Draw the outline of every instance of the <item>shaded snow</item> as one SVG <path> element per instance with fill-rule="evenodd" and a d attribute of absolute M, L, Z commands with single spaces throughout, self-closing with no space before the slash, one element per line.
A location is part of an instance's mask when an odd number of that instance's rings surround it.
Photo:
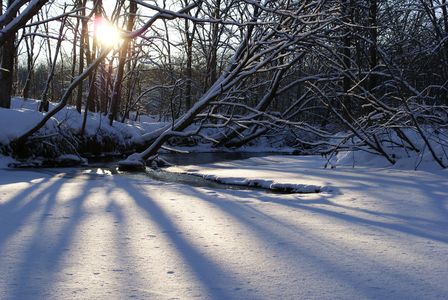
<path fill-rule="evenodd" d="M 408 139 L 419 151 L 410 150 L 410 144 L 405 142 L 394 132 L 387 130 L 379 134 L 379 139 L 383 141 L 382 144 L 384 149 L 392 159 L 396 161 L 393 168 L 410 169 L 421 169 L 428 170 L 441 168 L 437 163 L 427 145 L 415 129 L 407 128 L 402 128 L 401 131 L 405 134 Z M 330 166 L 359 166 L 384 167 L 392 165 L 381 155 L 372 153 L 371 150 L 366 149 L 354 151 L 339 151 L 329 159 Z M 430 126 L 423 126 L 422 129 L 437 157 L 447 166 L 448 160 L 448 145 L 446 142 L 448 132 L 443 128 L 436 129 Z M 356 137 L 355 141 L 351 140 L 347 141 L 344 145 L 350 148 L 355 144 L 360 142 Z M 337 137 L 343 136 L 344 133 L 337 133 Z M 335 139 L 332 143 L 336 143 Z"/>
<path fill-rule="evenodd" d="M 0 154 L 0 168 L 7 168 L 8 165 L 14 163 L 18 162 L 17 161 L 13 159 L 14 158 L 8 156 L 4 156 Z"/>
<path fill-rule="evenodd" d="M 230 299 L 445 299 L 448 292 L 446 281 L 448 273 L 448 173 L 444 171 L 410 171 L 386 168 L 347 168 L 325 169 L 319 168 L 325 162 L 316 157 L 284 157 L 277 156 L 215 165 L 216 170 L 245 170 L 244 176 L 299 179 L 303 182 L 331 186 L 331 192 L 317 194 L 285 195 L 268 194 L 260 191 L 215 190 L 154 181 L 140 176 L 112 176 L 100 168 L 89 173 L 71 169 L 31 171 L 0 170 L 0 299 Z M 211 174 L 213 166 L 207 164 L 207 169 Z"/>

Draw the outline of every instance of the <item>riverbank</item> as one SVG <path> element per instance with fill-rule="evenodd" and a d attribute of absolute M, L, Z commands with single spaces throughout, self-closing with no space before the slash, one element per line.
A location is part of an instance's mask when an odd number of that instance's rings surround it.
<path fill-rule="evenodd" d="M 207 173 L 212 174 L 225 169 L 241 176 L 240 170 L 251 171 L 259 178 L 286 178 L 303 182 L 319 182 L 332 189 L 324 193 L 280 195 L 254 190 L 221 190 L 157 181 L 134 174 L 128 176 L 114 175 L 98 167 L 87 172 L 76 169 L 55 169 L 50 173 L 39 171 L 0 169 L 0 264 L 5 272 L 0 273 L 0 299 L 7 299 L 93 299 L 170 299 L 174 298 L 227 299 L 336 299 L 443 299 L 448 293 L 445 279 L 448 275 L 448 173 L 442 170 L 415 171 L 371 167 L 323 169 L 324 160 L 318 157 L 284 157 L 277 156 L 222 163 L 207 165 Z"/>
<path fill-rule="evenodd" d="M 66 106 L 46 123 L 45 126 L 23 144 L 14 146 L 10 143 L 32 128 L 44 117 L 44 113 L 38 112 L 39 101 L 31 99 L 13 98 L 11 109 L 0 109 L 0 167 L 5 167 L 5 161 L 18 167 L 61 167 L 85 164 L 88 159 L 93 161 L 111 158 L 117 160 L 122 159 L 144 148 L 144 135 L 155 131 L 170 123 L 160 121 L 156 116 L 140 115 L 136 121 L 128 120 L 124 123 L 115 122 L 110 127 L 108 117 L 100 113 L 89 112 L 86 117 L 85 127 L 83 131 L 84 115 L 79 113 L 74 106 Z M 173 148 L 181 152 L 233 152 L 236 150 L 223 147 L 214 147 L 210 141 L 197 137 L 171 138 L 167 143 L 168 148 Z M 263 137 L 250 145 L 239 147 L 238 152 L 250 153 L 263 152 L 280 152 L 293 153 L 295 149 L 288 147 L 284 142 Z M 213 136 L 217 134 L 217 130 L 207 129 L 207 134 Z M 171 152 L 162 148 L 161 153 Z M 49 108 L 53 108 L 55 104 L 51 103 Z M 193 130 L 198 125 L 192 124 Z"/>

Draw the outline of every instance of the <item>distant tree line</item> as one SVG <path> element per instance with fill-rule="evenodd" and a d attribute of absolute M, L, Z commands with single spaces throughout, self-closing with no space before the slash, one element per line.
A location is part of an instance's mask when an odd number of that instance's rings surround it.
<path fill-rule="evenodd" d="M 166 128 L 144 135 L 146 150 L 133 157 L 143 160 L 152 158 L 164 143 L 174 136 L 198 136 L 218 146 L 239 147 L 258 137 L 287 130 L 294 134 L 296 146 L 303 150 L 330 152 L 345 146 L 375 152 L 395 164 L 395 159 L 388 150 L 391 146 L 400 147 L 412 152 L 430 151 L 439 166 L 447 167 L 447 156 L 436 151 L 436 147 L 447 145 L 446 127 L 448 119 L 448 16 L 446 0 L 242 0 L 201 0 L 115 1 L 115 8 L 100 0 L 46 1 L 2 0 L 0 24 L 1 65 L 0 76 L 0 106 L 9 108 L 11 95 L 41 99 L 40 110 L 46 112 L 50 101 L 58 103 L 55 110 L 72 103 L 81 114 L 93 111 L 109 116 L 109 122 L 123 122 L 142 113 L 153 114 L 171 122 Z M 109 49 L 95 35 L 96 20 L 103 18 L 121 30 L 121 45 Z M 40 123 L 20 138 L 26 139 L 37 131 L 54 112 L 49 111 Z M 415 144 L 408 132 L 415 132 L 423 142 L 423 147 Z M 211 136 L 205 133 L 209 127 L 216 133 Z M 194 130 L 186 131 L 192 123 L 197 125 Z"/>

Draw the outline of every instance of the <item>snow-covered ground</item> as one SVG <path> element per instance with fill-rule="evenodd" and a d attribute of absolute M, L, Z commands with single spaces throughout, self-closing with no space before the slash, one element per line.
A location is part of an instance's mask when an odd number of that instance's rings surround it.
<path fill-rule="evenodd" d="M 167 122 L 159 122 L 155 116 L 141 115 L 136 122 L 127 119 L 126 123 L 115 122 L 110 127 L 108 117 L 100 113 L 88 112 L 84 139 L 89 142 L 79 145 L 79 141 L 84 115 L 77 112 L 76 108 L 72 106 L 66 106 L 48 121 L 42 129 L 34 135 L 41 137 L 46 137 L 47 140 L 40 138 L 36 140 L 48 145 L 54 143 L 50 148 L 61 155 L 67 154 L 72 155 L 83 155 L 82 151 L 87 151 L 88 156 L 100 150 L 106 155 L 119 155 L 121 149 L 137 144 L 142 143 L 146 135 L 151 135 L 168 124 Z M 11 142 L 31 129 L 42 120 L 45 114 L 38 111 L 39 101 L 34 99 L 12 98 L 11 109 L 0 108 L 0 164 L 2 168 L 2 155 L 12 155 L 11 151 L 1 151 Z M 259 138 L 256 143 L 238 148 L 239 152 L 292 152 L 295 150 L 285 146 L 281 141 L 272 141 L 267 138 Z M 202 141 L 188 146 L 176 145 L 175 147 L 178 151 L 197 152 L 212 152 L 233 151 L 232 149 L 216 148 L 208 142 Z M 39 142 L 30 146 L 38 153 L 32 153 L 41 160 L 45 158 L 57 159 L 57 157 L 40 157 L 42 152 L 48 155 L 48 151 L 37 151 Z M 60 142 L 48 140 L 49 138 L 61 135 L 63 132 L 66 138 Z M 206 129 L 205 134 L 212 136 L 216 134 L 216 129 Z M 55 103 L 50 103 L 50 109 L 54 108 Z M 101 145 L 106 146 L 104 150 L 98 149 Z M 30 161 L 35 162 L 35 157 L 29 157 Z M 74 144 L 66 150 L 66 144 Z M 198 127 L 194 124 L 190 128 Z M 10 158 L 8 162 L 14 162 Z M 94 140 L 96 144 L 90 141 Z M 74 149 L 78 147 L 83 149 Z"/>
<path fill-rule="evenodd" d="M 290 192 L 305 193 L 312 193 L 322 191 L 330 191 L 331 189 L 321 177 L 317 176 L 307 176 L 307 180 L 303 180 L 296 176 L 291 176 L 297 172 L 297 168 L 302 168 L 307 164 L 312 163 L 314 167 L 319 168 L 323 165 L 321 159 L 317 158 L 312 159 L 306 158 L 303 160 L 293 156 L 274 156 L 270 157 L 254 157 L 243 161 L 236 161 L 206 164 L 199 166 L 194 165 L 172 166 L 164 169 L 169 172 L 185 174 L 201 177 L 205 179 L 225 184 L 240 186 L 258 187 L 269 190 L 276 191 L 289 190 Z"/>
<path fill-rule="evenodd" d="M 23 134 L 27 131 L 32 128 L 42 119 L 44 114 L 38 111 L 39 101 L 31 99 L 12 98 L 11 109 L 0 108 L 0 128 L 3 128 L 0 132 L 0 144 L 6 144 Z M 165 123 L 156 122 L 154 118 L 143 116 L 139 122 L 130 121 L 125 124 L 116 121 L 113 126 L 109 126 L 107 117 L 99 113 L 89 113 L 86 125 L 86 135 L 91 136 L 98 135 L 101 130 L 104 135 L 111 135 L 118 139 L 129 140 L 133 139 L 138 140 L 142 134 L 156 129 L 162 127 Z M 83 121 L 83 114 L 79 114 L 74 106 L 67 106 L 50 119 L 41 131 L 44 134 L 50 135 L 58 132 L 57 126 L 61 127 L 65 130 L 76 132 L 80 132 Z M 50 106 L 50 110 L 56 105 L 52 102 Z"/>
<path fill-rule="evenodd" d="M 323 159 L 316 157 L 292 157 L 273 156 L 197 167 L 195 171 L 229 177 L 248 177 L 299 184 L 316 184 L 332 188 L 323 193 L 280 195 L 260 191 L 216 190 L 173 183 L 159 182 L 137 175 L 129 176 L 111 175 L 100 169 L 88 174 L 79 170 L 0 170 L 0 299 L 316 299 L 447 299 L 448 292 L 448 171 L 414 171 L 386 168 L 348 168 L 322 169 Z"/>

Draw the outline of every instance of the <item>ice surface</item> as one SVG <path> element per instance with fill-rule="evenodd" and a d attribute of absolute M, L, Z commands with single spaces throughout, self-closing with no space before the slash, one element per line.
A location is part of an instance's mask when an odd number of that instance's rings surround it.
<path fill-rule="evenodd" d="M 197 171 L 219 174 L 245 169 L 245 177 L 269 178 L 277 181 L 281 178 L 331 187 L 331 191 L 317 194 L 276 195 L 258 191 L 215 190 L 134 177 L 111 175 L 99 170 L 89 173 L 68 169 L 48 171 L 0 170 L 0 299 L 323 299 L 445 299 L 448 294 L 448 173 L 444 171 L 415 171 L 373 167 L 322 169 L 323 159 L 316 157 L 290 157 L 275 156 L 196 167 Z"/>

